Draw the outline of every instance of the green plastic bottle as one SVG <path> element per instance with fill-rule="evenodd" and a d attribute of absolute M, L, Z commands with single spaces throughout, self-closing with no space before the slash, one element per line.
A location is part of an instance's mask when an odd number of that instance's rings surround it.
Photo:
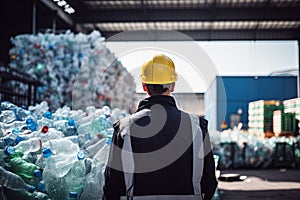
<path fill-rule="evenodd" d="M 20 157 L 15 157 L 9 160 L 10 167 L 10 171 L 14 172 L 14 173 L 27 178 L 40 177 L 42 176 L 42 172 L 40 168 L 36 165 L 32 163 L 28 162 Z"/>

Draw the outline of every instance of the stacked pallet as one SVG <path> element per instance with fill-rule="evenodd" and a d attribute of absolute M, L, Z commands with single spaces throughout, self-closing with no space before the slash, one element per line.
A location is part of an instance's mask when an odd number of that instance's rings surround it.
<path fill-rule="evenodd" d="M 283 106 L 281 102 L 277 100 L 258 100 L 260 101 L 249 102 L 249 106 L 248 110 L 249 116 L 248 115 L 249 125 L 248 123 L 249 129 L 249 133 L 252 133 L 260 136 L 267 137 L 273 136 L 273 112 L 276 110 L 283 110 Z"/>

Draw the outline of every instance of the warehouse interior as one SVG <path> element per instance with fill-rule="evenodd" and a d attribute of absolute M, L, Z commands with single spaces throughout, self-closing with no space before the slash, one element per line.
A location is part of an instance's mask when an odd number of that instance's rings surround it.
<path fill-rule="evenodd" d="M 299 170 L 300 166 L 300 97 L 299 65 L 300 61 L 300 0 L 111 0 L 5 0 L 0 3 L 0 94 L 1 102 L 0 119 L 1 155 L 8 145 L 15 146 L 20 142 L 10 141 L 14 137 L 25 139 L 24 133 L 43 131 L 44 123 L 62 133 L 60 137 L 75 136 L 85 138 L 83 145 L 86 149 L 97 143 L 100 137 L 109 138 L 112 130 L 112 120 L 134 113 L 140 100 L 148 96 L 142 89 L 139 71 L 144 61 L 153 53 L 163 53 L 175 60 L 179 76 L 173 96 L 179 108 L 186 112 L 206 118 L 220 183 L 214 197 L 215 200 L 241 198 L 257 199 L 282 197 L 296 200 L 300 192 Z M 0 182 L 0 199 L 32 198 L 32 194 L 13 193 L 14 187 L 10 188 Z M 95 199 L 83 185 L 89 185 L 95 191 L 90 177 L 96 174 L 88 173 L 75 199 Z M 265 188 L 265 194 L 261 193 L 260 188 L 250 188 L 249 184 L 264 185 L 259 179 L 269 181 L 269 186 L 275 187 L 276 181 L 287 182 L 287 185 L 279 185 L 276 193 L 274 189 Z M 37 192 L 55 199 L 59 197 L 38 189 L 37 183 L 19 174 L 27 184 L 35 185 Z M 15 173 L 8 158 L 1 157 L 2 167 Z M 105 128 L 90 128 L 87 135 L 86 127 L 96 123 L 103 123 L 103 117 L 107 120 Z M 270 181 L 269 173 L 273 173 L 276 180 Z M 19 136 L 12 136 L 18 127 Z M 283 180 L 280 174 L 284 174 L 289 178 Z M 102 196 L 101 189 L 94 194 Z M 32 155 L 38 157 L 38 151 Z M 259 63 L 263 57 L 264 63 Z M 255 192 L 251 197 L 250 191 Z"/>

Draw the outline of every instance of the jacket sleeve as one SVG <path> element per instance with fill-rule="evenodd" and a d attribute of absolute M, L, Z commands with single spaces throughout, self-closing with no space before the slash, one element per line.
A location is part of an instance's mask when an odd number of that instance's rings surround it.
<path fill-rule="evenodd" d="M 103 191 L 103 199 L 106 200 L 120 200 L 120 196 L 126 195 L 125 194 L 124 174 L 122 170 L 122 168 L 121 151 L 118 149 L 122 149 L 123 143 L 123 141 L 119 134 L 119 128 L 120 124 L 121 123 L 117 122 L 114 125 L 114 133 L 111 146 L 108 164 L 105 171 L 104 175 L 105 177 Z"/>
<path fill-rule="evenodd" d="M 200 126 L 203 133 L 203 137 L 204 143 L 203 148 L 204 146 L 204 153 L 205 157 L 204 158 L 204 162 L 203 175 L 201 181 L 201 190 L 203 194 L 204 192 L 204 200 L 208 200 L 212 199 L 218 183 L 216 179 L 215 168 L 215 164 L 209 136 L 207 128 L 207 124 L 208 124 L 207 120 L 200 118 Z"/>

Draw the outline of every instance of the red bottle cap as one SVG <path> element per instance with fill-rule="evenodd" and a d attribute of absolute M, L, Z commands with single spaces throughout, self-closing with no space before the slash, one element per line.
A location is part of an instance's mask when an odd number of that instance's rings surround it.
<path fill-rule="evenodd" d="M 47 126 L 43 126 L 41 132 L 46 133 L 47 133 L 49 128 Z"/>

